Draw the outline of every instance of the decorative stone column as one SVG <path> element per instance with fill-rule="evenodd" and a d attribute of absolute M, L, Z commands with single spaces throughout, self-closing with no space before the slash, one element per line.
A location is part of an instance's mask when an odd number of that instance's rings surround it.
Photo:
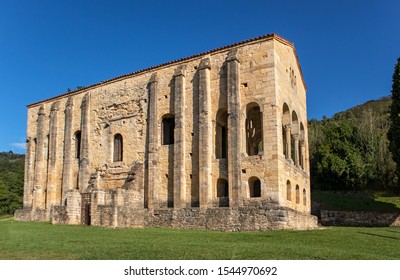
<path fill-rule="evenodd" d="M 51 107 L 50 115 L 49 130 L 48 156 L 49 156 L 48 162 L 47 183 L 47 205 L 51 206 L 59 204 L 60 200 L 61 186 L 57 185 L 57 180 L 59 175 L 58 173 L 57 154 L 58 118 L 59 102 L 54 102 Z"/>
<path fill-rule="evenodd" d="M 297 167 L 301 167 L 299 165 L 300 160 L 299 162 L 299 141 L 300 137 L 299 134 L 293 134 L 292 136 L 294 140 L 294 162 Z"/>
<path fill-rule="evenodd" d="M 34 190 L 33 207 L 35 209 L 45 209 L 45 202 L 46 180 L 46 173 L 45 150 L 45 116 L 43 104 L 39 110 L 38 114 L 37 133 L 37 140 L 35 156 L 35 167 L 33 189 Z"/>
<path fill-rule="evenodd" d="M 200 208 L 206 208 L 210 205 L 211 188 L 212 184 L 211 171 L 212 139 L 211 97 L 210 78 L 210 74 L 211 66 L 210 57 L 206 57 L 202 59 L 198 68 L 199 80 L 199 186 Z"/>
<path fill-rule="evenodd" d="M 186 147 L 185 146 L 185 130 L 186 126 L 185 107 L 185 84 L 186 66 L 184 65 L 175 70 L 174 77 L 174 82 L 175 86 L 174 93 L 174 104 L 175 120 L 174 143 L 174 208 L 182 208 L 186 207 L 186 183 L 185 160 Z"/>
<path fill-rule="evenodd" d="M 66 197 L 68 191 L 72 191 L 73 187 L 72 180 L 72 166 L 73 162 L 72 147 L 72 143 L 73 133 L 72 129 L 73 125 L 73 110 L 74 106 L 72 97 L 69 97 L 66 104 L 65 113 L 64 143 L 63 166 L 62 189 L 62 198 L 61 205 L 64 205 Z"/>
<path fill-rule="evenodd" d="M 158 155 L 159 143 L 158 144 L 159 135 L 157 118 L 158 106 L 158 92 L 157 88 L 158 82 L 157 75 L 155 72 L 151 77 L 148 85 L 149 89 L 149 101 L 148 124 L 148 189 L 148 201 L 147 205 L 149 209 L 154 209 L 159 207 L 159 203 L 158 196 L 159 192 L 158 171 L 159 153 Z"/>
<path fill-rule="evenodd" d="M 79 167 L 79 173 L 78 186 L 81 193 L 85 192 L 88 186 L 88 183 L 90 179 L 89 166 L 89 144 L 90 122 L 90 93 L 88 93 L 82 98 L 81 109 L 81 147 Z"/>
<path fill-rule="evenodd" d="M 227 85 L 228 107 L 228 163 L 228 178 L 230 207 L 238 207 L 242 205 L 241 186 L 241 133 L 240 129 L 241 125 L 240 109 L 241 107 L 239 87 L 240 79 L 240 61 L 238 57 L 238 49 L 233 49 L 228 53 L 227 60 Z"/>
<path fill-rule="evenodd" d="M 284 126 L 285 133 L 286 145 L 286 159 L 291 159 L 291 126 L 292 125 L 288 124 Z"/>

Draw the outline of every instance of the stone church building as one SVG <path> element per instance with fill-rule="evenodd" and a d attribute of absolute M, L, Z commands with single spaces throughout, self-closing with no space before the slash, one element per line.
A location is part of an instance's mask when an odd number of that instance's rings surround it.
<path fill-rule="evenodd" d="M 293 228 L 300 229 L 317 227 L 316 217 L 310 215 L 310 187 L 306 100 L 306 88 L 294 45 L 278 35 L 270 34 L 138 71 L 28 105 L 27 136 L 23 208 L 15 213 L 15 220 L 50 221 L 54 224 L 80 224 L 117 227 L 167 227 L 224 230 L 260 230 Z"/>

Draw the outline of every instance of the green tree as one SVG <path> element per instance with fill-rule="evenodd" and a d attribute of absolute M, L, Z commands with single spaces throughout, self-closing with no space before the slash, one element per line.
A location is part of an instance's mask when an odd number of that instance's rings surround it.
<path fill-rule="evenodd" d="M 390 113 L 390 117 L 391 121 L 388 136 L 389 142 L 390 140 L 389 148 L 392 154 L 393 158 L 397 165 L 396 169 L 397 177 L 397 185 L 400 190 L 400 179 L 399 181 L 400 175 L 400 59 L 399 57 L 395 66 L 393 77 L 392 92 L 392 101 Z"/>

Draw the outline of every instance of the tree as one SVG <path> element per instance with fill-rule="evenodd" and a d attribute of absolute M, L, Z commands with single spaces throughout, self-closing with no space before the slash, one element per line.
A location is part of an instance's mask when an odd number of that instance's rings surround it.
<path fill-rule="evenodd" d="M 400 179 L 399 181 L 400 175 L 400 57 L 399 57 L 395 66 L 393 77 L 392 92 L 392 101 L 390 113 L 390 117 L 391 121 L 390 126 L 388 133 L 388 138 L 390 142 L 389 147 L 392 154 L 393 158 L 397 165 L 396 169 L 397 177 L 397 185 L 400 190 Z"/>

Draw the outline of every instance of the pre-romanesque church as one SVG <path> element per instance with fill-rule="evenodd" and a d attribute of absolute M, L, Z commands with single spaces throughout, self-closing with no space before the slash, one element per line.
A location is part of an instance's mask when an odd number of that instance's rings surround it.
<path fill-rule="evenodd" d="M 79 224 L 118 227 L 166 227 L 223 230 L 260 230 L 294 228 L 299 229 L 316 227 L 316 218 L 310 215 L 310 188 L 306 98 L 306 88 L 294 45 L 278 35 L 270 34 L 138 71 L 28 105 L 26 154 L 23 208 L 15 213 L 15 220 L 50 221 L 54 224 Z"/>

